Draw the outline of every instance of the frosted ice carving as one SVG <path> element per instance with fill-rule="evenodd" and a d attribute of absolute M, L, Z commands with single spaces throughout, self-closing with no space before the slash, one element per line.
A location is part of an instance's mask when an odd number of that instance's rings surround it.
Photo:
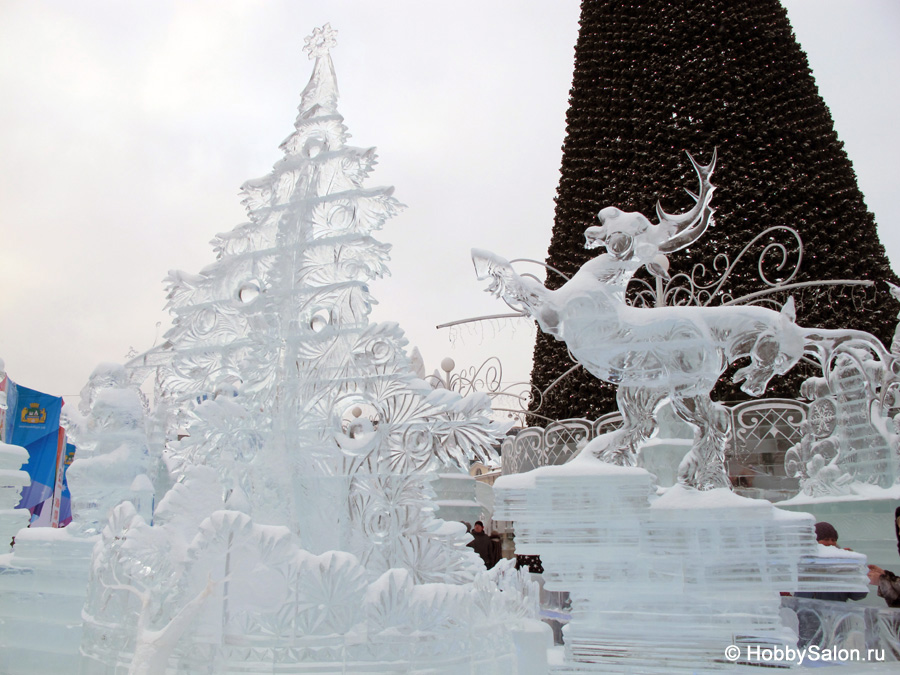
<path fill-rule="evenodd" d="M 900 342 L 895 334 L 890 352 L 872 335 L 857 331 L 810 331 L 808 335 L 808 350 L 822 365 L 822 376 L 810 378 L 801 385 L 801 396 L 810 400 L 808 421 L 803 425 L 803 439 L 785 454 L 785 468 L 788 475 L 800 479 L 801 492 L 808 497 L 824 497 L 851 494 L 854 483 L 871 484 L 885 488 L 892 487 L 898 476 L 898 448 L 900 441 L 895 422 L 891 417 L 900 399 L 900 379 L 897 366 L 900 353 Z M 898 289 L 892 286 L 891 293 L 900 300 Z"/>
<path fill-rule="evenodd" d="M 464 554 L 465 533 L 446 527 L 439 532 L 428 510 L 430 494 L 424 474 L 446 466 L 467 466 L 470 459 L 491 457 L 491 445 L 503 430 L 488 420 L 488 398 L 434 390 L 415 377 L 405 350 L 406 340 L 396 323 L 368 324 L 372 297 L 367 283 L 388 273 L 389 246 L 376 240 L 372 234 L 402 207 L 387 187 L 366 188 L 363 183 L 375 164 L 375 150 L 345 146 L 347 131 L 337 110 L 337 86 L 328 46 L 334 44 L 334 31 L 326 26 L 308 38 L 306 49 L 315 60 L 314 73 L 303 93 L 294 132 L 281 144 L 285 155 L 265 178 L 247 181 L 241 190 L 250 221 L 213 240 L 218 260 L 197 275 L 172 272 L 166 283 L 175 326 L 167 333 L 172 359 L 162 373 L 161 386 L 189 437 L 170 447 L 174 467 L 201 463 L 216 469 L 228 504 L 264 523 L 285 525 L 300 536 L 305 549 L 318 553 L 335 549 L 354 552 L 372 572 L 404 566 L 420 581 L 471 578 L 470 558 Z M 416 544 L 409 550 L 400 545 L 399 533 Z"/>
<path fill-rule="evenodd" d="M 300 548 L 287 528 L 257 525 L 246 514 L 226 510 L 214 512 L 199 525 L 196 536 L 184 552 L 168 544 L 172 526 L 148 527 L 127 502 L 116 509 L 98 548 L 91 594 L 85 607 L 85 672 L 113 672 L 114 663 L 131 664 L 133 673 L 158 673 L 167 662 L 182 672 L 271 672 L 274 664 L 317 672 L 315 662 L 321 668 L 372 669 L 372 663 L 387 662 L 407 672 L 459 673 L 461 669 L 498 674 L 518 671 L 510 624 L 535 614 L 536 588 L 507 562 L 466 585 L 416 584 L 408 571 L 394 568 L 374 578 L 353 554 L 334 550 L 315 555 Z M 98 621 L 94 617 L 116 615 L 115 622 Z M 163 583 L 174 574 L 178 583 Z"/>
<path fill-rule="evenodd" d="M 145 426 L 145 402 L 140 391 L 130 384 L 125 368 L 119 364 L 103 363 L 95 368 L 81 393 L 78 414 L 67 413 L 67 425 L 70 436 L 78 448 L 76 458 L 67 473 L 73 497 L 73 526 L 81 535 L 92 536 L 101 532 L 114 508 L 123 501 L 131 501 L 147 521 L 152 519 L 155 491 L 150 475 L 157 472 L 150 454 Z"/>
<path fill-rule="evenodd" d="M 714 188 L 709 180 L 716 161 L 715 152 L 709 165 L 702 166 L 689 156 L 701 183 L 694 208 L 681 215 L 669 215 L 658 205 L 659 225 L 654 225 L 643 215 L 608 207 L 598 213 L 601 224 L 585 230 L 586 248 L 606 247 L 606 252 L 589 261 L 559 289 L 550 291 L 532 278 L 519 276 L 506 260 L 490 252 L 473 249 L 473 259 L 479 279 L 492 279 L 488 291 L 502 298 L 509 306 L 533 316 L 543 330 L 566 343 L 572 356 L 594 376 L 617 385 L 617 403 L 625 422 L 622 429 L 608 437 L 609 444 L 599 450 L 601 459 L 625 466 L 635 466 L 639 448 L 656 430 L 655 411 L 667 397 L 680 417 L 698 428 L 694 443 L 679 469 L 679 483 L 704 490 L 731 486 L 724 467 L 725 444 L 732 424 L 727 409 L 710 399 L 710 392 L 728 364 L 748 356 L 751 364 L 737 371 L 735 378 L 747 393 L 760 396 L 773 376 L 787 372 L 804 354 L 804 333 L 794 322 L 793 300 L 789 300 L 780 313 L 761 307 L 682 307 L 638 308 L 625 302 L 626 287 L 636 271 L 644 266 L 655 276 L 668 278 L 668 255 L 700 239 L 712 221 L 711 199 Z"/>
<path fill-rule="evenodd" d="M 118 663 L 135 671 L 165 664 L 182 672 L 267 672 L 303 662 L 305 667 L 378 670 L 374 663 L 385 661 L 410 672 L 506 672 L 545 660 L 543 642 L 531 640 L 532 655 L 516 660 L 516 633 L 536 611 L 535 590 L 524 576 L 506 566 L 488 573 L 469 547 L 464 525 L 436 520 L 430 482 L 439 470 L 461 470 L 474 458 L 489 460 L 505 428 L 490 421 L 489 399 L 434 389 L 414 375 L 402 330 L 394 323 L 370 324 L 370 281 L 386 274 L 389 248 L 371 235 L 401 208 L 389 188 L 367 188 L 362 185 L 375 163 L 375 150 L 347 146 L 330 53 L 335 34 L 327 24 L 307 39 L 307 51 L 316 62 L 292 134 L 281 144 L 285 154 L 269 175 L 242 186 L 250 221 L 214 239 L 217 260 L 197 275 L 173 271 L 167 278 L 169 305 L 175 320 L 163 346 L 132 361 L 135 372 L 158 368 L 158 395 L 174 429 L 187 429 L 187 437 L 168 443 L 168 459 L 178 481 L 157 506 L 152 527 L 128 502 L 117 507 L 97 548 L 85 616 L 85 672 L 111 672 Z"/>

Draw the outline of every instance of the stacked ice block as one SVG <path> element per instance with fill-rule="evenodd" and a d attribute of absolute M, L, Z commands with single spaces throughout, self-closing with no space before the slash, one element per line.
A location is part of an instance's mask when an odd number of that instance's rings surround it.
<path fill-rule="evenodd" d="M 604 464 L 585 451 L 570 463 L 500 478 L 496 484 L 496 518 L 515 521 L 517 553 L 541 555 L 547 589 L 570 592 L 573 617 L 564 630 L 565 663 L 553 672 L 700 672 L 727 669 L 733 665 L 725 656 L 725 648 L 736 644 L 746 656 L 746 646 L 795 645 L 797 635 L 782 624 L 779 591 L 841 589 L 866 590 L 859 559 L 837 566 L 818 565 L 834 572 L 815 577 L 799 570 L 816 568 L 817 560 L 828 553 L 813 540 L 811 515 L 782 512 L 766 501 L 742 498 L 725 489 L 699 491 L 676 485 L 658 496 L 653 475 L 642 469 Z"/>

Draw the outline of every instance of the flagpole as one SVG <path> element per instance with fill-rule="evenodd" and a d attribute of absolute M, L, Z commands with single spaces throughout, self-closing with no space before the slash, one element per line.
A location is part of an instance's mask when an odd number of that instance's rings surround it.
<path fill-rule="evenodd" d="M 50 523 L 50 528 L 58 528 L 63 487 L 63 478 L 64 474 L 63 467 L 66 455 L 66 431 L 63 427 L 59 427 L 58 434 L 56 473 L 52 501 L 52 507 Z"/>

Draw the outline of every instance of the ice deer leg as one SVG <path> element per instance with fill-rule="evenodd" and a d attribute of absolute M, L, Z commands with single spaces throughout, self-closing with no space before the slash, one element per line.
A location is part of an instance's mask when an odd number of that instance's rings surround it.
<path fill-rule="evenodd" d="M 707 490 L 731 486 L 725 467 L 725 457 L 727 445 L 730 439 L 732 426 L 730 413 L 726 407 L 711 400 L 708 394 L 690 396 L 673 396 L 672 401 L 676 412 L 686 421 L 696 427 L 693 446 L 680 464 L 678 482 L 683 485 L 701 490 Z"/>
<path fill-rule="evenodd" d="M 658 431 L 656 412 L 668 392 L 664 390 L 636 387 L 620 386 L 617 391 L 617 404 L 624 421 L 617 435 L 617 441 L 602 452 L 598 458 L 603 461 L 622 466 L 634 466 L 638 465 L 640 447 Z"/>

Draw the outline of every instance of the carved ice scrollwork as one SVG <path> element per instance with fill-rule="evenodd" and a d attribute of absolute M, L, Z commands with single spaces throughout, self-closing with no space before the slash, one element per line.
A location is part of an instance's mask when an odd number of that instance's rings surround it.
<path fill-rule="evenodd" d="M 803 244 L 798 232 L 793 228 L 786 226 L 774 226 L 768 228 L 756 236 L 738 253 L 733 262 L 723 253 L 716 255 L 710 267 L 700 263 L 696 264 L 689 273 L 675 274 L 668 280 L 655 286 L 640 278 L 633 281 L 638 290 L 634 302 L 635 306 L 649 307 L 672 306 L 709 306 L 713 303 L 720 304 L 740 304 L 766 295 L 796 287 L 792 283 L 799 271 L 803 256 Z M 764 288 L 748 296 L 734 298 L 727 290 L 726 284 L 738 266 L 761 246 L 756 262 L 757 278 Z"/>
<path fill-rule="evenodd" d="M 734 435 L 735 441 L 731 451 L 732 456 L 741 461 L 746 460 L 750 452 L 766 438 L 780 437 L 789 440 L 797 440 L 799 436 L 798 430 L 808 416 L 805 404 L 783 399 L 770 399 L 765 401 L 755 401 L 739 404 L 733 408 L 732 413 L 735 425 Z"/>
<path fill-rule="evenodd" d="M 876 484 L 886 487 L 892 485 L 897 475 L 897 434 L 890 416 L 897 388 L 896 357 L 871 335 L 855 331 L 822 331 L 811 334 L 810 351 L 822 364 L 823 376 L 808 379 L 801 387 L 801 395 L 811 400 L 809 420 L 803 428 L 804 438 L 786 454 L 785 463 L 787 473 L 800 479 L 802 492 L 812 495 L 847 495 L 851 481 Z"/>

